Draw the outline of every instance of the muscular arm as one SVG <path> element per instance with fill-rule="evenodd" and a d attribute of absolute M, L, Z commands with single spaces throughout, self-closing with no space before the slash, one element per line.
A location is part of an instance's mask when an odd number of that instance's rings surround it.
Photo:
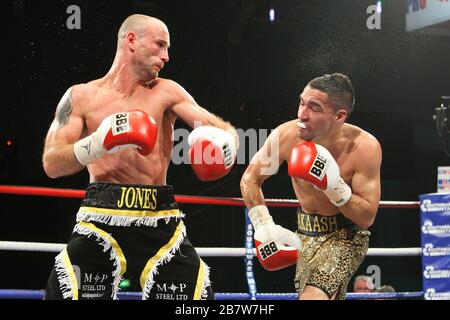
<path fill-rule="evenodd" d="M 182 120 L 186 123 L 192 128 L 200 126 L 211 126 L 219 128 L 228 131 L 233 134 L 236 138 L 237 144 L 238 146 L 239 141 L 237 133 L 234 127 L 228 122 L 216 115 L 199 106 L 189 93 L 187 92 L 180 86 L 174 82 L 172 82 L 171 85 L 174 92 L 177 97 L 178 102 L 172 107 L 172 111 Z"/>
<path fill-rule="evenodd" d="M 241 178 L 240 185 L 242 196 L 247 207 L 251 208 L 258 205 L 264 205 L 265 203 L 264 197 L 262 191 L 262 184 L 271 176 L 277 173 L 280 166 L 287 158 L 290 151 L 289 143 L 286 143 L 288 139 L 285 133 L 290 123 L 287 123 L 280 126 L 270 134 L 268 138 L 260 150 L 255 155 Z"/>
<path fill-rule="evenodd" d="M 265 203 L 264 196 L 262 192 L 262 185 L 264 182 L 270 175 L 262 175 L 261 172 L 263 166 L 258 159 L 259 155 L 263 152 L 264 146 L 253 158 L 243 175 L 240 182 L 240 187 L 242 196 L 247 208 L 251 208 L 258 205 L 264 205 Z"/>
<path fill-rule="evenodd" d="M 264 268 L 271 271 L 278 270 L 292 265 L 296 263 L 298 259 L 298 251 L 301 247 L 301 243 L 299 238 L 295 233 L 276 224 L 275 223 L 266 206 L 261 187 L 265 180 L 271 176 L 276 174 L 282 162 L 286 160 L 290 151 L 290 147 L 291 141 L 297 141 L 289 134 L 292 130 L 288 130 L 292 122 L 288 122 L 280 126 L 271 133 L 261 149 L 256 153 L 242 178 L 240 183 L 242 195 L 246 205 L 249 209 L 248 216 L 252 224 L 255 231 L 254 238 L 258 259 Z M 266 252 L 269 245 L 271 248 L 271 253 Z"/>
<path fill-rule="evenodd" d="M 378 208 L 381 195 L 380 172 L 382 153 L 380 145 L 375 138 L 370 137 L 365 145 L 358 154 L 358 165 L 351 182 L 352 190 L 353 193 L 351 199 L 343 206 L 339 207 L 340 211 L 348 218 L 363 228 L 368 228 L 373 224 Z"/>
<path fill-rule="evenodd" d="M 72 100 L 72 87 L 64 95 L 56 108 L 55 117 L 46 136 L 42 160 L 44 169 L 47 175 L 52 178 L 56 178 L 76 173 L 84 168 L 77 160 L 73 151 L 73 143 L 80 139 L 83 131 L 83 119 L 73 107 Z"/>

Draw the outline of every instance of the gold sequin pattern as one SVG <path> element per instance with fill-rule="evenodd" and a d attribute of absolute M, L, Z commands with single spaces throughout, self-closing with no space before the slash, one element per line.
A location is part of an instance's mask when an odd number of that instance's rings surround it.
<path fill-rule="evenodd" d="M 370 232 L 366 230 L 359 230 L 352 228 L 342 228 L 340 230 L 320 236 L 310 236 L 302 234 L 298 234 L 302 243 L 302 248 L 300 252 L 296 270 L 295 283 L 297 292 L 301 293 L 306 285 L 310 285 L 318 288 L 325 292 L 330 298 L 336 293 L 336 299 L 343 300 L 345 297 L 347 287 L 349 280 L 362 262 L 368 249 Z"/>

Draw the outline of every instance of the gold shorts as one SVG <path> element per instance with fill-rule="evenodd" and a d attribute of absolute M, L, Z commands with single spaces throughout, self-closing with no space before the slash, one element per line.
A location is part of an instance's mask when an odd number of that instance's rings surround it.
<path fill-rule="evenodd" d="M 295 286 L 299 295 L 307 285 L 317 287 L 327 294 L 330 299 L 336 293 L 336 299 L 341 300 L 345 298 L 348 283 L 354 273 L 362 262 L 368 249 L 370 232 L 360 228 L 341 214 L 329 217 L 322 216 L 315 214 L 306 214 L 300 208 L 297 213 L 298 215 L 298 228 L 297 232 L 302 242 L 302 248 L 299 254 L 295 278 Z"/>

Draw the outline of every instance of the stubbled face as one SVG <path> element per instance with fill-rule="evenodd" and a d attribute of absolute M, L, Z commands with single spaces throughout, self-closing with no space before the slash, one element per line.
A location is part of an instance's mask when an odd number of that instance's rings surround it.
<path fill-rule="evenodd" d="M 327 135 L 333 128 L 336 123 L 337 115 L 329 101 L 328 94 L 310 87 L 306 86 L 300 96 L 300 102 L 298 110 L 298 122 L 297 122 L 299 137 L 304 140 L 313 141 L 317 140 Z"/>
<path fill-rule="evenodd" d="M 138 35 L 135 54 L 134 57 L 134 62 L 137 74 L 145 81 L 149 81 L 156 78 L 165 65 L 169 60 L 168 50 L 170 46 L 170 37 L 166 26 L 162 24 L 151 25 L 146 32 Z"/>

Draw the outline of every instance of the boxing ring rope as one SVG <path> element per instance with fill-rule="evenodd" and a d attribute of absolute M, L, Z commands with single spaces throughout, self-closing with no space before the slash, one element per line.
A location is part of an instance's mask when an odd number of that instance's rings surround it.
<path fill-rule="evenodd" d="M 423 296 L 423 292 L 397 292 L 393 293 L 346 293 L 346 300 L 375 299 L 414 298 L 419 298 Z M 0 289 L 0 299 L 25 299 L 42 300 L 44 296 L 45 290 L 8 289 Z M 275 298 L 281 300 L 298 300 L 297 293 L 256 293 L 256 300 L 272 300 Z M 249 300 L 251 297 L 249 293 L 215 293 L 215 300 Z M 119 292 L 117 294 L 119 300 L 136 300 L 141 299 L 141 293 L 137 292 Z"/>
<path fill-rule="evenodd" d="M 44 252 L 59 252 L 65 248 L 66 244 L 60 243 L 23 242 L 13 241 L 0 241 L 0 250 L 7 251 L 21 251 Z M 201 257 L 244 257 L 247 253 L 245 248 L 221 247 L 197 247 L 196 250 Z M 365 256 L 417 256 L 421 255 L 421 247 L 413 247 L 411 248 L 369 248 L 368 252 Z M 256 249 L 253 248 L 253 254 L 256 255 Z"/>
<path fill-rule="evenodd" d="M 26 195 L 31 196 L 63 197 L 66 198 L 84 198 L 85 190 L 51 188 L 43 187 L 22 186 L 4 185 L 0 185 L 0 194 Z M 216 205 L 241 206 L 245 206 L 244 202 L 242 198 L 231 198 L 221 197 L 199 196 L 176 195 L 175 200 L 179 203 L 193 204 Z M 379 208 L 394 208 L 409 209 L 419 208 L 419 201 L 380 201 Z M 299 207 L 299 202 L 295 199 L 266 199 L 266 206 L 281 207 Z"/>
<path fill-rule="evenodd" d="M 83 198 L 86 190 L 64 189 L 30 186 L 0 185 L 0 194 L 36 196 L 71 198 Z M 0 250 L 7 251 L 57 252 L 62 251 L 67 244 L 59 243 L 26 242 L 12 241 L 0 241 Z M 213 197 L 205 196 L 176 195 L 175 199 L 178 203 L 212 205 L 239 206 L 246 206 L 242 198 Z M 215 293 L 215 300 L 233 300 L 252 299 L 265 300 L 274 299 L 297 300 L 297 293 Z M 256 249 L 254 248 L 250 251 L 246 248 L 219 247 L 211 248 L 195 248 L 201 257 L 246 257 L 250 254 L 256 257 Z M 423 297 L 424 292 L 414 292 L 376 293 L 347 293 L 346 299 L 375 299 L 410 298 Z M 422 252 L 421 246 L 411 248 L 369 248 L 366 256 L 420 256 Z M 43 299 L 44 290 L 0 289 L 0 299 Z M 420 207 L 420 201 L 380 201 L 379 208 L 388 208 L 415 209 Z M 295 199 L 266 199 L 266 205 L 270 207 L 299 207 L 299 202 Z M 118 292 L 118 299 L 140 299 L 142 293 L 136 292 Z"/>

